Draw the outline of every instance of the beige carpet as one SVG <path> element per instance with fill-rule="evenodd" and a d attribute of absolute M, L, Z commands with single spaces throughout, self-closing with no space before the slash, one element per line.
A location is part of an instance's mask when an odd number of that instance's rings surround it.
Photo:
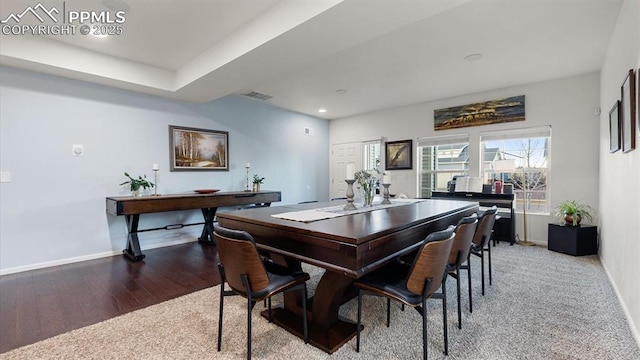
<path fill-rule="evenodd" d="M 552 252 L 539 247 L 510 246 L 501 244 L 494 249 L 494 284 L 488 288 L 486 297 L 480 296 L 479 271 L 474 271 L 474 313 L 468 314 L 467 296 L 463 294 L 463 330 L 456 329 L 455 281 L 448 281 L 449 307 L 450 355 L 446 358 L 442 353 L 440 301 L 431 299 L 429 309 L 429 358 L 437 359 L 640 359 L 640 352 L 600 263 L 595 256 L 577 258 Z M 222 352 L 215 349 L 219 286 L 156 305 L 5 353 L 0 355 L 0 359 L 238 359 L 245 358 L 246 311 L 244 298 L 236 297 L 226 299 Z M 259 359 L 421 359 L 421 323 L 418 313 L 413 310 L 402 312 L 397 306 L 393 307 L 390 329 L 384 326 L 384 300 L 373 297 L 365 297 L 363 312 L 364 329 L 360 353 L 355 353 L 355 338 L 330 356 L 293 336 L 259 316 L 262 305 L 258 304 L 253 312 L 253 357 Z M 352 300 L 341 308 L 342 315 L 355 320 L 356 301 Z M 314 274 L 310 288 L 318 280 L 319 269 L 305 267 Z M 473 266 L 478 270 L 478 260 L 474 257 Z"/>

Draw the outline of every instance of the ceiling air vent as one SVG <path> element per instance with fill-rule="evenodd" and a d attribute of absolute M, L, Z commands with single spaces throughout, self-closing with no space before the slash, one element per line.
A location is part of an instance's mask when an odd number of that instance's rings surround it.
<path fill-rule="evenodd" d="M 245 93 L 240 94 L 243 96 L 259 100 L 264 101 L 268 100 L 272 98 L 272 96 L 264 94 L 254 91 L 249 91 Z"/>

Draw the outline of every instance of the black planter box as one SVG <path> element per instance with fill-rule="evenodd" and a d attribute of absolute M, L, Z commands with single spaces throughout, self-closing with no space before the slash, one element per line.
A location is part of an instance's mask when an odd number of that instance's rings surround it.
<path fill-rule="evenodd" d="M 597 226 L 584 225 L 582 226 L 569 226 L 554 224 L 549 224 L 548 229 L 548 250 L 555 251 L 576 256 L 589 255 L 597 254 L 598 249 L 597 238 Z"/>

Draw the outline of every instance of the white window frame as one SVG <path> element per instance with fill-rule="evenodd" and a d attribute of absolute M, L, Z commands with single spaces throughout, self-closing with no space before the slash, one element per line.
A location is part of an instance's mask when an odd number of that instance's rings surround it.
<path fill-rule="evenodd" d="M 469 150 L 469 136 L 466 132 L 465 134 L 458 134 L 433 137 L 417 138 L 417 157 L 418 161 L 417 166 L 417 191 L 418 197 L 430 197 L 433 190 L 440 191 L 447 189 L 438 188 L 434 181 L 431 181 L 431 188 L 423 188 L 423 177 L 430 176 L 435 180 L 439 174 L 448 174 L 452 177 L 458 175 L 468 176 L 469 168 L 470 158 L 467 158 L 466 169 L 425 169 L 423 165 L 426 161 L 424 151 L 430 151 L 424 148 L 429 148 L 432 153 L 435 151 L 437 146 L 448 145 L 462 145 L 467 147 L 467 153 Z"/>
<path fill-rule="evenodd" d="M 514 191 L 516 195 L 516 212 L 521 213 L 524 205 L 523 194 L 527 193 L 526 209 L 527 213 L 548 215 L 550 211 L 550 202 L 551 150 L 551 126 L 536 127 L 513 129 L 480 133 L 480 171 L 485 181 L 494 176 L 499 176 L 499 180 L 503 180 L 505 174 L 516 178 L 540 181 L 544 178 L 544 190 L 535 190 L 529 182 L 526 187 L 526 192 L 522 190 L 522 182 L 514 181 Z M 485 145 L 489 142 L 503 142 L 496 160 L 503 159 L 511 159 L 515 165 L 515 169 L 497 173 L 495 169 L 495 161 L 488 162 L 485 158 Z M 533 149 L 529 148 L 515 149 L 505 149 L 505 141 L 514 140 L 539 139 L 546 138 L 546 147 Z M 531 158 L 536 156 L 535 152 L 547 153 L 541 158 L 533 159 L 533 164 Z M 544 197 L 535 194 L 544 191 Z M 537 197 L 545 200 L 536 200 Z M 522 176 L 523 171 L 526 175 Z"/>

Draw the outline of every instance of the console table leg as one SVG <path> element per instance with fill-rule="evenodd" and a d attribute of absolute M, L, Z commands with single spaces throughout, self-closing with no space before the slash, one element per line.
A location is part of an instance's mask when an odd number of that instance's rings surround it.
<path fill-rule="evenodd" d="M 203 208 L 201 209 L 204 219 L 204 226 L 200 237 L 198 238 L 199 242 L 208 244 L 215 245 L 214 234 L 213 236 L 214 228 L 214 220 L 217 209 L 217 207 L 210 208 Z"/>
<path fill-rule="evenodd" d="M 132 215 L 125 215 L 125 218 L 128 231 L 127 242 L 127 247 L 123 250 L 123 254 L 131 260 L 135 262 L 144 259 L 145 255 L 141 251 L 139 243 L 139 239 L 137 234 L 139 221 L 139 214 Z"/>

